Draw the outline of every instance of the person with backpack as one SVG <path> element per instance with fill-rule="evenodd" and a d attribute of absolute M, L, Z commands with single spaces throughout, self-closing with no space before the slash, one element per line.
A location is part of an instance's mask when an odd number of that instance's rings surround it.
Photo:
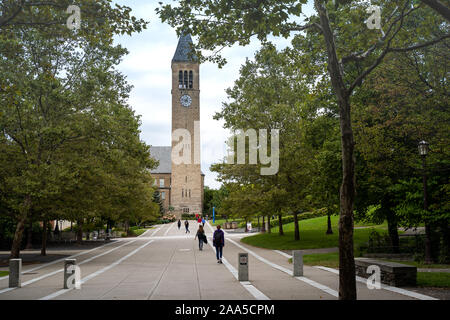
<path fill-rule="evenodd" d="M 177 225 L 178 225 L 178 229 L 180 230 L 181 226 L 181 221 L 179 218 Z"/>
<path fill-rule="evenodd" d="M 204 242 L 207 243 L 206 237 L 203 226 L 201 225 L 200 225 L 195 237 L 195 240 L 198 236 L 199 246 L 199 250 L 202 251 Z"/>
<path fill-rule="evenodd" d="M 222 258 L 224 243 L 224 233 L 221 229 L 221 225 L 217 225 L 217 230 L 214 232 L 213 237 L 213 245 L 216 249 L 217 264 L 218 263 L 222 263 Z"/>
<path fill-rule="evenodd" d="M 189 228 L 189 223 L 186 219 L 185 223 L 185 227 L 186 231 L 185 233 L 190 233 Z"/>

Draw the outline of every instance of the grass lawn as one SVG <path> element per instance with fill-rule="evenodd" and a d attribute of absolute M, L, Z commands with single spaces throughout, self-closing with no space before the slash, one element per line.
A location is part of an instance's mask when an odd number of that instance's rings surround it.
<path fill-rule="evenodd" d="M 133 230 L 133 231 L 136 236 L 140 236 L 141 235 L 148 230 L 153 229 L 151 228 L 141 228 L 143 229 L 139 229 Z"/>
<path fill-rule="evenodd" d="M 316 266 L 323 266 L 333 268 L 338 268 L 339 266 L 339 257 L 338 252 L 333 252 L 335 253 L 326 253 L 316 254 L 304 255 L 303 257 L 303 261 L 305 265 Z"/>
<path fill-rule="evenodd" d="M 10 274 L 9 273 L 8 271 L 0 271 L 0 277 L 6 276 Z"/>
<path fill-rule="evenodd" d="M 450 288 L 450 273 L 438 272 L 418 272 L 417 275 L 417 286 L 422 287 L 437 287 Z"/>
<path fill-rule="evenodd" d="M 263 248 L 284 250 L 321 248 L 338 247 L 338 216 L 332 216 L 331 221 L 334 234 L 326 235 L 327 225 L 327 216 L 304 220 L 299 221 L 300 237 L 299 241 L 294 241 L 294 223 L 284 224 L 283 228 L 285 236 L 278 236 L 278 227 L 272 228 L 272 233 L 259 234 L 241 239 L 241 241 L 247 244 Z M 374 229 L 381 233 L 387 232 L 386 223 L 381 225 L 373 226 L 371 228 L 359 229 L 354 229 L 354 239 L 355 249 L 360 243 L 367 242 L 371 230 Z"/>

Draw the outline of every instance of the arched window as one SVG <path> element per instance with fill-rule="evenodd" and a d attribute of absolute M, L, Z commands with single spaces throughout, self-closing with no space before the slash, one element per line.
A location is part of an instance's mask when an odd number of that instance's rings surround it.
<path fill-rule="evenodd" d="M 183 71 L 179 71 L 179 88 L 181 89 L 183 86 Z"/>
<path fill-rule="evenodd" d="M 184 197 L 184 189 L 182 189 L 182 197 Z"/>
<path fill-rule="evenodd" d="M 184 71 L 184 88 L 188 88 L 188 72 L 186 71 Z"/>
<path fill-rule="evenodd" d="M 192 89 L 193 87 L 193 71 L 189 71 L 189 88 Z"/>

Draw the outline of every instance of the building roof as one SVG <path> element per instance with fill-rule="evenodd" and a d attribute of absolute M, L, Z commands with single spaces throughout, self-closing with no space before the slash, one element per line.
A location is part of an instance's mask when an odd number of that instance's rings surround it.
<path fill-rule="evenodd" d="M 159 166 L 155 169 L 151 170 L 151 173 L 159 173 L 157 174 L 166 173 L 171 173 L 172 166 L 171 153 L 172 148 L 169 146 L 151 146 L 150 149 L 150 153 L 151 157 L 159 161 Z"/>
<path fill-rule="evenodd" d="M 194 53 L 194 51 L 192 48 L 193 41 L 189 33 L 186 35 L 181 35 L 177 46 L 176 51 L 172 60 L 172 62 L 196 62 L 198 58 L 197 57 Z"/>

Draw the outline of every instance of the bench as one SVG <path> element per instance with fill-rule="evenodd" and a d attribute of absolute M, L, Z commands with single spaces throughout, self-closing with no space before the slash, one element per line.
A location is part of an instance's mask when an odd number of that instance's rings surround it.
<path fill-rule="evenodd" d="M 417 272 L 417 267 L 408 265 L 400 264 L 401 263 L 383 261 L 369 258 L 355 258 L 355 263 L 356 275 L 365 278 L 371 277 L 371 273 L 367 273 L 368 266 L 375 265 L 379 267 L 381 272 L 381 283 L 386 284 L 392 286 L 400 287 L 405 286 L 416 286 Z"/>

